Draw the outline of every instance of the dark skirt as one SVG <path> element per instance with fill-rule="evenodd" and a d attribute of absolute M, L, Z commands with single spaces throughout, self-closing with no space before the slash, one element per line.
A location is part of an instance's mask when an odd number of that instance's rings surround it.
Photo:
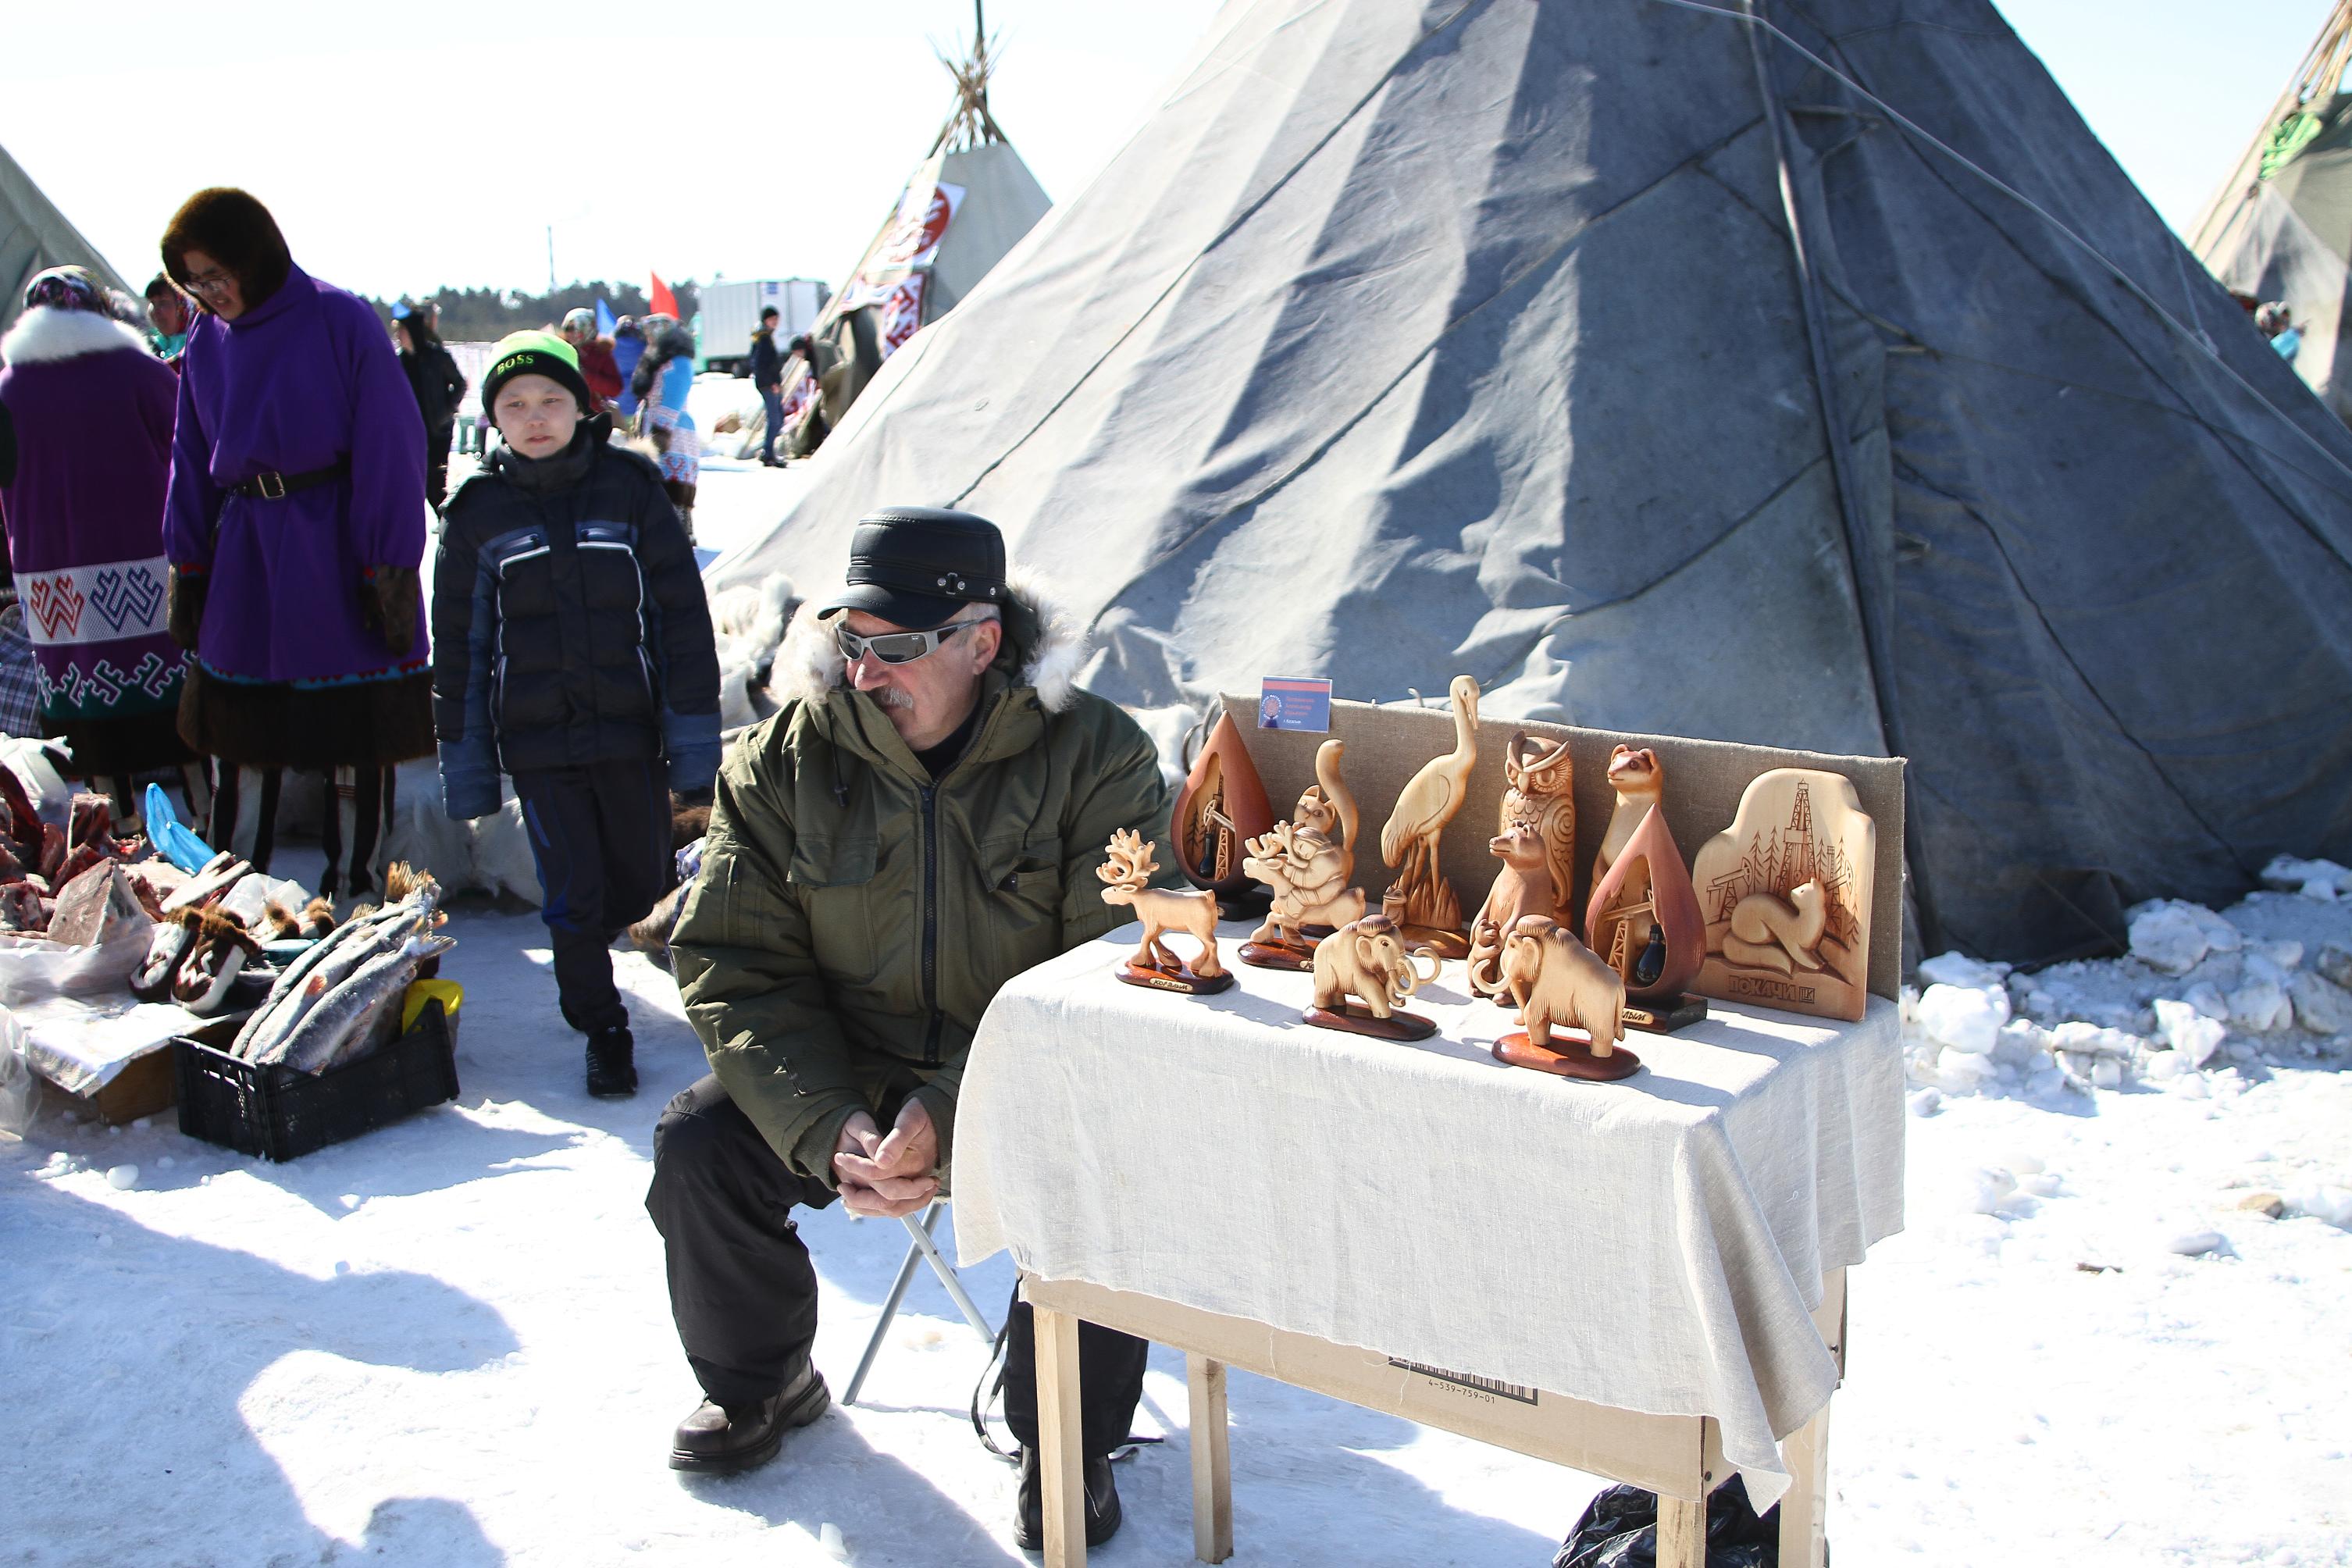
<path fill-rule="evenodd" d="M 429 668 L 394 678 L 323 687 L 226 681 L 192 661 L 187 669 L 179 712 L 178 733 L 195 751 L 245 767 L 317 771 L 337 766 L 385 767 L 435 752 Z"/>
<path fill-rule="evenodd" d="M 177 731 L 173 714 L 168 708 L 128 717 L 86 720 L 44 716 L 43 733 L 63 738 L 79 773 L 119 776 L 126 783 L 131 774 L 170 768 L 192 759 L 193 753 Z"/>

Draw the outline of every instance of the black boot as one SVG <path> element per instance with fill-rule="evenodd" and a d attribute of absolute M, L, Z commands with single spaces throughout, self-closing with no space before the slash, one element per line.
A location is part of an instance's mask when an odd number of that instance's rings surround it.
<path fill-rule="evenodd" d="M 752 1409 L 731 1412 L 707 1399 L 677 1427 L 669 1462 L 672 1468 L 708 1473 L 730 1473 L 755 1468 L 774 1456 L 784 1432 L 816 1421 L 830 1403 L 828 1385 L 805 1356 L 782 1390 Z"/>
<path fill-rule="evenodd" d="M 633 1059 L 633 1037 L 626 1025 L 596 1031 L 588 1037 L 586 1048 L 586 1089 L 593 1097 L 621 1098 L 634 1094 L 638 1083 Z"/>
<path fill-rule="evenodd" d="M 1085 1536 L 1088 1546 L 1100 1545 L 1117 1532 L 1122 1521 L 1122 1512 L 1108 1457 L 1089 1457 L 1083 1461 L 1082 1476 L 1085 1497 Z M 1015 1542 L 1026 1551 L 1042 1551 L 1044 1537 L 1041 1469 L 1036 1450 L 1025 1447 L 1021 1450 L 1014 1526 Z"/>

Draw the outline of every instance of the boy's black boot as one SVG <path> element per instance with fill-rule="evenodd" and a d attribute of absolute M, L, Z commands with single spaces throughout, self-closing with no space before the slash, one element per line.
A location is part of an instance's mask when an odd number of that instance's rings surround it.
<path fill-rule="evenodd" d="M 627 1026 L 618 1026 L 591 1033 L 586 1044 L 586 1088 L 590 1095 L 602 1098 L 622 1098 L 634 1094 L 638 1083 L 633 1058 L 633 1037 Z"/>
<path fill-rule="evenodd" d="M 1088 1546 L 1101 1545 L 1118 1531 L 1122 1521 L 1122 1511 L 1108 1457 L 1087 1457 L 1082 1465 L 1084 1500 L 1084 1531 Z M 1026 1551 L 1041 1551 L 1044 1542 L 1042 1481 L 1038 1452 L 1024 1447 L 1021 1451 L 1014 1526 L 1015 1543 Z"/>

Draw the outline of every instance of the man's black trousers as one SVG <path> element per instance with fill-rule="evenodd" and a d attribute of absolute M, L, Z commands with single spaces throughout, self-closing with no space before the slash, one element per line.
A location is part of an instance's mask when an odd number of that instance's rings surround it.
<path fill-rule="evenodd" d="M 667 890 L 675 873 L 666 765 L 657 759 L 517 773 L 513 778 L 543 891 L 541 916 L 548 927 L 562 1017 L 583 1034 L 627 1025 L 628 1017 L 614 981 L 609 947 L 614 937 L 644 916 Z"/>
<path fill-rule="evenodd" d="M 817 1321 L 817 1279 L 790 1214 L 795 1204 L 817 1209 L 836 1201 L 834 1191 L 787 1168 L 714 1077 L 706 1077 L 671 1100 L 655 1130 L 655 1172 L 646 1205 L 665 1243 L 673 1314 L 691 1368 L 707 1396 L 729 1411 L 749 1409 L 776 1392 L 814 1342 Z M 1090 1457 L 1105 1455 L 1127 1440 L 1139 1399 L 1149 1347 L 1142 1339 L 1082 1323 L 1079 1342 L 1084 1451 Z M 1016 1441 L 1033 1448 L 1037 1443 L 1034 1331 L 1031 1309 L 1016 1300 L 1009 1310 L 1004 1382 L 1005 1414 Z M 898 1109 L 894 1103 L 876 1118 L 886 1128 Z"/>

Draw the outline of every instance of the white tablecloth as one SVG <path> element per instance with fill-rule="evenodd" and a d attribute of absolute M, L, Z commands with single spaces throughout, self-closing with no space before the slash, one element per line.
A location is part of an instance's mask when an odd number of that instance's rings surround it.
<path fill-rule="evenodd" d="M 1854 1264 L 1902 1223 L 1904 1106 L 1895 1005 L 1875 997 L 1857 1026 L 1717 1002 L 1711 1018 L 1675 1036 L 1630 1035 L 1645 1069 L 1614 1085 L 1575 1082 L 1494 1062 L 1486 1047 L 1512 1026 L 1506 1011 L 1467 996 L 1457 962 L 1414 1001 L 1442 1034 L 1404 1046 L 1305 1026 L 1310 976 L 1238 965 L 1239 924 L 1227 924 L 1226 957 L 1241 984 L 1217 997 L 1187 998 L 1120 984 L 1110 971 L 1133 947 L 1132 927 L 1040 966 L 1005 986 L 982 1021 L 959 1100 L 952 1171 L 957 1243 L 965 1264 L 1008 1247 L 1024 1270 L 1153 1296 L 1400 1357 L 1643 1413 L 1715 1416 L 1760 1510 L 1786 1486 L 1775 1440 L 1808 1419 L 1833 1392 L 1837 1371 L 1810 1317 L 1825 1271 Z"/>

